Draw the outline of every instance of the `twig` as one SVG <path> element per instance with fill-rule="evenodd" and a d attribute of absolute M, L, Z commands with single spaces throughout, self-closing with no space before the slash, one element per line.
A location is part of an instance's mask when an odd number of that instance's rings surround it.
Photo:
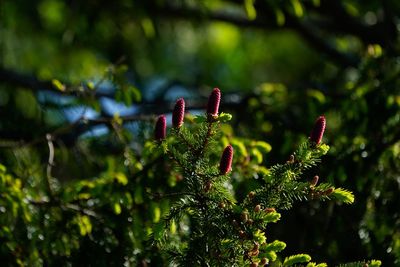
<path fill-rule="evenodd" d="M 166 194 L 158 193 L 151 193 L 151 194 L 155 199 L 159 199 L 167 197 L 182 196 L 189 195 L 191 196 L 195 196 L 195 194 L 190 192 L 174 192 L 172 193 L 164 193 Z"/>
<path fill-rule="evenodd" d="M 47 183 L 47 187 L 50 198 L 52 198 L 54 197 L 54 193 L 51 185 L 52 173 L 51 175 L 52 168 L 54 165 L 54 146 L 51 134 L 46 134 L 46 137 L 49 150 L 49 154 L 47 168 L 47 180 L 46 178 Z"/>
<path fill-rule="evenodd" d="M 79 212 L 80 213 L 84 215 L 86 215 L 98 219 L 100 218 L 97 213 L 91 210 L 83 208 L 77 205 L 69 203 L 67 203 L 62 205 L 61 204 L 61 208 L 68 209 Z"/>
<path fill-rule="evenodd" d="M 196 153 L 197 154 L 195 158 L 194 159 L 193 163 L 197 162 L 203 154 L 209 142 L 209 138 L 211 137 L 212 131 L 212 126 L 213 122 L 208 122 L 207 127 L 207 132 L 204 138 L 203 144 L 200 147 Z"/>
<path fill-rule="evenodd" d="M 189 142 L 179 129 L 178 130 L 178 135 L 184 142 L 186 144 L 190 150 L 194 150 L 194 149 L 193 145 L 189 143 Z"/>
<path fill-rule="evenodd" d="M 85 125 L 88 127 L 100 125 L 104 124 L 108 124 L 112 125 L 114 119 L 110 117 L 104 117 L 93 119 L 89 119 L 84 116 L 82 116 L 74 122 L 70 124 L 62 126 L 54 130 L 53 132 L 49 133 L 53 139 L 63 134 L 67 133 L 80 126 Z M 17 148 L 36 145 L 48 140 L 41 136 L 30 141 L 18 140 L 0 140 L 0 148 Z M 154 120 L 154 115 L 142 115 L 134 115 L 124 116 L 120 117 L 123 123 L 127 123 L 135 121 L 150 121 Z"/>
<path fill-rule="evenodd" d="M 48 91 L 65 95 L 81 96 L 81 90 L 68 90 L 62 91 L 55 89 L 51 81 L 47 80 L 48 81 L 42 81 L 38 79 L 34 76 L 27 74 L 20 73 L 14 70 L 0 67 L 0 80 L 5 83 L 16 85 L 15 89 L 23 88 L 32 90 L 33 91 Z M 115 95 L 112 93 L 108 93 L 94 92 L 95 98 L 106 97 L 112 97 Z M 67 88 L 73 88 L 73 86 L 67 82 L 63 82 Z"/>
<path fill-rule="evenodd" d="M 138 114 L 139 115 L 135 115 L 121 116 L 120 118 L 124 124 L 125 123 L 126 123 L 134 121 L 153 121 L 155 117 L 156 116 L 152 115 Z M 91 125 L 110 124 L 112 123 L 114 119 L 110 117 L 102 117 L 100 118 L 90 119 L 86 119 L 87 124 Z"/>
<path fill-rule="evenodd" d="M 166 152 L 169 157 L 173 160 L 187 173 L 191 173 L 191 171 L 187 168 L 186 168 L 185 164 L 184 164 L 176 157 L 175 156 L 172 152 L 171 154 L 171 151 L 167 150 L 167 152 Z"/>
<path fill-rule="evenodd" d="M 53 207 L 58 206 L 62 209 L 65 210 L 69 210 L 76 211 L 84 215 L 85 215 L 101 220 L 101 217 L 95 212 L 91 210 L 87 209 L 75 204 L 67 203 L 64 204 L 57 201 L 51 200 L 49 200 L 45 198 L 37 200 L 31 199 L 26 200 L 31 204 L 37 206 L 44 206 Z"/>

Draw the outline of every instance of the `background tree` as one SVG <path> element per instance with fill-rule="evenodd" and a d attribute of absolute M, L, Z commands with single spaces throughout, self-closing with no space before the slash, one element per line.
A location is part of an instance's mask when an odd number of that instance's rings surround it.
<path fill-rule="evenodd" d="M 146 142 L 153 134 L 153 114 L 169 113 L 177 96 L 185 97 L 193 114 L 205 107 L 206 97 L 212 86 L 219 86 L 224 92 L 223 109 L 233 114 L 232 126 L 223 126 L 224 134 L 232 139 L 247 175 L 237 180 L 236 192 L 239 197 L 258 185 L 258 174 L 250 169 L 245 159 L 260 161 L 265 166 L 286 161 L 293 148 L 303 140 L 317 116 L 324 114 L 329 122 L 326 140 L 332 148 L 318 171 L 322 179 L 353 190 L 357 202 L 351 206 L 336 206 L 324 203 L 328 208 L 315 212 L 320 203 L 302 203 L 283 216 L 286 223 L 271 226 L 272 238 L 283 240 L 290 245 L 284 250 L 289 254 L 307 252 L 314 255 L 317 262 L 337 263 L 373 257 L 390 266 L 400 264 L 399 184 L 400 118 L 398 36 L 400 7 L 398 1 L 296 1 L 229 0 L 225 1 L 71 1 L 50 0 L 34 1 L 5 1 L 1 3 L 0 111 L 1 162 L 10 176 L 15 191 L 6 202 L 1 204 L 2 220 L 8 220 L 10 208 L 35 215 L 43 225 L 54 225 L 54 231 L 44 233 L 28 218 L 17 216 L 21 236 L 16 236 L 25 247 L 7 243 L 7 251 L 16 251 L 14 255 L 7 255 L 2 248 L 1 259 L 23 258 L 30 248 L 53 248 L 48 250 L 37 250 L 31 261 L 54 254 L 60 262 L 75 254 L 74 260 L 95 262 L 97 254 L 109 255 L 108 262 L 117 264 L 128 245 L 141 249 L 151 225 L 141 225 L 144 210 L 151 210 L 142 221 L 158 221 L 171 205 L 168 199 L 158 200 L 158 194 L 168 193 L 180 178 L 179 174 L 158 155 L 146 153 Z M 272 145 L 259 155 L 249 145 L 253 139 L 265 141 Z M 57 197 L 67 200 L 67 205 L 49 209 L 50 203 L 57 203 Z M 4 205 L 19 199 L 21 204 L 13 208 Z M 1 240 L 8 240 L 7 229 L 3 229 Z M 104 244 L 92 245 L 106 237 L 110 238 Z M 31 197 L 28 205 L 24 196 L 28 191 Z M 95 217 L 107 217 L 110 221 L 98 221 Z M 130 216 L 129 209 L 135 209 L 135 217 Z M 62 244 L 72 244 L 69 252 Z M 58 240 L 54 245 L 45 243 L 50 240 Z M 95 199 L 110 199 L 109 204 Z M 124 187 L 127 180 L 135 186 Z M 120 232 L 127 227 L 133 231 Z"/>

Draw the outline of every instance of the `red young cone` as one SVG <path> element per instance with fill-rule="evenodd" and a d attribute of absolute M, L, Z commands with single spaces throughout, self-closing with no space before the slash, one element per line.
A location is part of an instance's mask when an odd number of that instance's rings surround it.
<path fill-rule="evenodd" d="M 216 116 L 218 115 L 219 107 L 220 102 L 221 94 L 220 90 L 218 88 L 214 88 L 214 89 L 210 95 L 208 101 L 207 110 L 207 114 L 211 115 L 212 116 Z"/>
<path fill-rule="evenodd" d="M 317 145 L 318 145 L 321 143 L 323 135 L 325 130 L 326 124 L 326 120 L 324 116 L 320 116 L 316 121 L 313 129 L 310 135 L 310 141 Z"/>
<path fill-rule="evenodd" d="M 224 150 L 222 154 L 219 167 L 220 173 L 222 175 L 224 175 L 230 172 L 231 170 L 232 161 L 233 157 L 233 147 L 230 145 L 228 145 Z"/>
<path fill-rule="evenodd" d="M 173 127 L 178 128 L 179 128 L 182 126 L 184 118 L 185 110 L 185 102 L 183 98 L 179 98 L 176 102 L 172 115 L 172 121 Z"/>
<path fill-rule="evenodd" d="M 155 127 L 155 139 L 159 141 L 160 141 L 166 138 L 166 119 L 165 115 L 160 115 L 157 120 Z"/>

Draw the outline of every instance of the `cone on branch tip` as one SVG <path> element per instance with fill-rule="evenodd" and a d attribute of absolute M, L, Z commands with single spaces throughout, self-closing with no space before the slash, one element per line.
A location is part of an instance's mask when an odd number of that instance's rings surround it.
<path fill-rule="evenodd" d="M 329 195 L 333 193 L 334 192 L 334 188 L 329 188 L 322 193 L 325 195 Z"/>
<path fill-rule="evenodd" d="M 252 250 L 254 251 L 259 250 L 259 246 L 260 247 L 258 243 L 256 242 L 253 247 Z"/>
<path fill-rule="evenodd" d="M 207 107 L 207 115 L 210 117 L 214 118 L 218 116 L 220 100 L 221 98 L 221 93 L 219 89 L 215 87 L 209 97 Z"/>
<path fill-rule="evenodd" d="M 255 195 L 255 193 L 256 192 L 252 191 L 248 193 L 248 197 L 251 199 L 253 199 Z"/>
<path fill-rule="evenodd" d="M 325 130 L 326 124 L 326 120 L 324 116 L 319 116 L 321 117 L 318 117 L 314 125 L 314 127 L 310 135 L 310 140 L 314 145 L 318 145 L 321 143 L 323 135 Z"/>
<path fill-rule="evenodd" d="M 312 185 L 310 186 L 316 186 L 319 180 L 319 176 L 315 175 L 317 176 L 314 176 L 310 184 Z"/>
<path fill-rule="evenodd" d="M 166 137 L 166 119 L 165 115 L 160 115 L 157 120 L 156 122 L 155 129 L 155 138 L 157 141 L 161 141 L 165 139 Z"/>
<path fill-rule="evenodd" d="M 265 212 L 267 213 L 276 212 L 275 208 L 265 208 L 264 211 Z"/>
<path fill-rule="evenodd" d="M 268 262 L 267 257 L 266 259 L 265 257 L 261 259 L 260 264 L 262 266 L 266 265 Z"/>
<path fill-rule="evenodd" d="M 212 186 L 212 185 L 211 181 L 207 181 L 205 184 L 204 188 L 205 192 L 207 192 L 211 190 Z"/>
<path fill-rule="evenodd" d="M 185 110 L 185 102 L 183 98 L 179 98 L 176 102 L 172 115 L 172 121 L 173 127 L 178 128 L 180 128 L 182 125 L 184 120 Z"/>
<path fill-rule="evenodd" d="M 242 230 L 240 230 L 239 233 L 239 237 L 243 239 L 246 238 L 246 233 Z"/>
<path fill-rule="evenodd" d="M 221 175 L 224 175 L 230 172 L 231 170 L 233 155 L 233 147 L 230 145 L 228 145 L 224 150 L 222 154 L 220 162 L 219 169 Z"/>

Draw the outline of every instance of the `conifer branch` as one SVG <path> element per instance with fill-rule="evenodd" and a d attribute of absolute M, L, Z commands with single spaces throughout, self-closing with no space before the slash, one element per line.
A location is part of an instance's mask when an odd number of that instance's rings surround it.
<path fill-rule="evenodd" d="M 187 138 L 182 134 L 181 130 L 178 130 L 178 136 L 190 150 L 193 150 L 194 148 L 192 144 L 190 143 L 189 142 Z"/>
<path fill-rule="evenodd" d="M 265 184 L 248 194 L 244 200 L 238 203 L 232 194 L 225 186 L 229 178 L 233 156 L 233 149 L 230 144 L 224 149 L 217 169 L 207 157 L 212 154 L 215 147 L 214 143 L 216 130 L 215 126 L 224 121 L 231 119 L 229 114 L 218 114 L 220 95 L 219 89 L 214 89 L 209 99 L 206 117 L 199 116 L 194 120 L 201 125 L 193 135 L 182 128 L 184 107 L 182 99 L 177 101 L 173 115 L 173 129 L 170 133 L 176 138 L 166 138 L 165 118 L 160 116 L 155 129 L 155 138 L 169 158 L 176 162 L 185 177 L 185 182 L 182 191 L 170 194 L 165 194 L 164 197 L 175 196 L 181 197 L 172 207 L 164 219 L 166 227 L 169 227 L 172 221 L 182 223 L 184 218 L 190 226 L 190 233 L 181 232 L 178 237 L 185 241 L 181 248 L 173 251 L 166 244 L 165 249 L 169 254 L 173 262 L 184 265 L 214 266 L 224 264 L 230 264 L 234 266 L 257 266 L 277 261 L 279 252 L 284 249 L 285 244 L 280 241 L 267 242 L 265 234 L 269 224 L 278 222 L 282 216 L 275 209 L 290 209 L 295 202 L 315 199 L 322 200 L 336 199 L 345 203 L 351 203 L 355 200 L 351 192 L 340 188 L 336 189 L 328 183 L 318 183 L 320 177 L 316 176 L 310 181 L 301 181 L 303 172 L 320 163 L 320 158 L 328 152 L 329 148 L 322 140 L 326 122 L 324 117 L 318 118 L 309 139 L 301 144 L 286 163 L 273 165 L 263 179 Z M 286 258 L 282 264 L 288 266 L 309 262 L 312 258 L 305 254 L 298 254 Z M 169 235 L 165 233 L 161 235 L 168 239 Z M 319 266 L 311 262 L 309 266 Z M 158 242 L 162 240 L 159 235 Z"/>

